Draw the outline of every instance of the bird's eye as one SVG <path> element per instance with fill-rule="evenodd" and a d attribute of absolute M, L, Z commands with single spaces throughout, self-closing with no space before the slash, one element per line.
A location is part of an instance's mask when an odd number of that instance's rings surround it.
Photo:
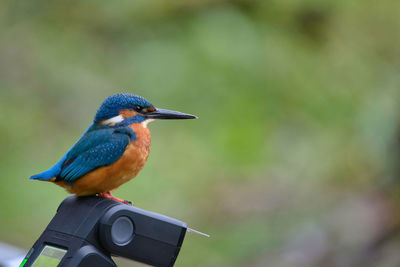
<path fill-rule="evenodd" d="M 138 112 L 141 112 L 142 111 L 142 107 L 141 107 L 137 105 L 137 106 L 134 107 L 134 110 Z"/>

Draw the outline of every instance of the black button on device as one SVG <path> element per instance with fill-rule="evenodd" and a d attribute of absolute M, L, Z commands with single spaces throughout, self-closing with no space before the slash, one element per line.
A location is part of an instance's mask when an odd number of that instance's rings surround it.
<path fill-rule="evenodd" d="M 134 233 L 134 227 L 133 223 L 129 217 L 125 216 L 121 216 L 114 221 L 111 227 L 111 236 L 113 243 L 119 246 L 123 246 L 127 244 L 133 239 Z"/>

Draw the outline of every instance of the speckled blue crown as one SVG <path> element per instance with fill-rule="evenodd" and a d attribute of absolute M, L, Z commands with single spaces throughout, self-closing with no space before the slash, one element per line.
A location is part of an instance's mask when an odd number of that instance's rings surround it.
<path fill-rule="evenodd" d="M 154 107 L 151 103 L 142 97 L 134 94 L 122 93 L 124 94 L 117 94 L 109 96 L 102 104 L 97 111 L 94 119 L 94 123 L 98 123 L 102 121 L 106 120 L 119 115 L 119 110 L 130 109 L 134 109 L 135 106 L 139 106 L 143 108 Z"/>

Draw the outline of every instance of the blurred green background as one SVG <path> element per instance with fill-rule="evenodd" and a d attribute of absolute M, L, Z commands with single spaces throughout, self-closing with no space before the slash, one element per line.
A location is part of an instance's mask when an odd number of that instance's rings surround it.
<path fill-rule="evenodd" d="M 188 234 L 175 266 L 400 266 L 399 145 L 398 141 L 400 68 L 399 1 L 370 1 L 218 0 L 52 1 L 46 0 L 28 1 L 2 0 L 0 7 L 0 240 L 27 249 L 33 244 L 54 214 L 58 204 L 68 195 L 63 189 L 49 183 L 28 180 L 29 176 L 48 169 L 61 157 L 91 123 L 97 108 L 106 97 L 114 93 L 127 92 L 144 96 L 156 106 L 199 115 L 200 120 L 157 122 L 151 124 L 152 144 L 149 161 L 138 177 L 114 192 L 116 196 L 133 201 L 136 206 L 171 216 L 186 222 L 191 227 L 210 234 L 211 239 Z M 117 259 L 119 266 L 142 266 L 137 263 Z"/>

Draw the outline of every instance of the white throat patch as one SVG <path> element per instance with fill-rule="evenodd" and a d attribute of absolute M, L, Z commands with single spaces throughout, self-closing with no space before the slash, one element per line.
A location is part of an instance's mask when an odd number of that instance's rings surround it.
<path fill-rule="evenodd" d="M 121 115 L 117 115 L 119 116 L 116 116 L 106 120 L 100 122 L 100 125 L 104 125 L 113 126 L 123 121 L 124 119 L 125 118 Z"/>
<path fill-rule="evenodd" d="M 144 128 L 147 128 L 147 125 L 151 122 L 155 120 L 153 119 L 148 119 L 144 120 L 141 124 L 142 124 Z"/>

